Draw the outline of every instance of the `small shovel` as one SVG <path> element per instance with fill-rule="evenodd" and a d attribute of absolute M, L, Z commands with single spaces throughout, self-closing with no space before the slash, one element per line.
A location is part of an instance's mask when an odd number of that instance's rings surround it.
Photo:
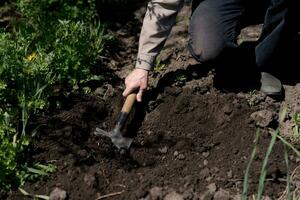
<path fill-rule="evenodd" d="M 118 149 L 121 155 L 122 154 L 126 154 L 126 153 L 129 149 L 132 143 L 133 139 L 134 138 L 124 137 L 122 133 L 123 132 L 121 132 L 126 122 L 133 105 L 136 99 L 136 95 L 137 94 L 133 93 L 129 95 L 128 95 L 123 105 L 122 109 L 115 126 L 113 130 L 109 132 L 103 130 L 99 128 L 96 128 L 96 131 L 93 133 L 97 136 L 102 136 L 110 138 L 112 142 Z"/>

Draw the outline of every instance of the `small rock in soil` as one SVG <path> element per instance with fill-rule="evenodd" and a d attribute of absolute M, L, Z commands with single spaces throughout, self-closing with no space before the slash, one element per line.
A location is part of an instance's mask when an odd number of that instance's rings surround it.
<path fill-rule="evenodd" d="M 50 194 L 49 199 L 52 200 L 65 200 L 67 197 L 67 193 L 66 191 L 59 188 L 55 188 Z"/>
<path fill-rule="evenodd" d="M 219 168 L 215 167 L 213 168 L 212 169 L 213 174 L 214 173 L 218 173 L 220 171 Z"/>
<path fill-rule="evenodd" d="M 87 151 L 83 149 L 84 150 L 80 150 L 77 152 L 78 156 L 80 156 L 82 158 L 86 158 L 88 156 L 88 152 Z"/>
<path fill-rule="evenodd" d="M 230 180 L 233 176 L 233 174 L 232 170 L 230 170 L 227 172 L 227 176 Z"/>
<path fill-rule="evenodd" d="M 167 194 L 164 199 L 165 200 L 184 200 L 183 196 L 175 192 L 170 192 L 172 193 Z"/>
<path fill-rule="evenodd" d="M 214 179 L 212 178 L 214 177 L 210 176 L 205 179 L 207 182 L 210 182 Z"/>
<path fill-rule="evenodd" d="M 258 111 L 251 114 L 251 118 L 255 121 L 258 126 L 265 127 L 269 126 L 272 121 L 274 120 L 274 116 L 272 112 L 268 110 L 260 110 L 262 111 Z"/>
<path fill-rule="evenodd" d="M 149 107 L 148 105 L 149 111 L 153 111 L 159 104 L 161 102 L 157 101 L 149 101 L 149 105 L 148 103 Z"/>
<path fill-rule="evenodd" d="M 179 155 L 179 152 L 177 151 L 175 151 L 173 155 L 175 156 L 175 157 Z"/>
<path fill-rule="evenodd" d="M 97 185 L 97 181 L 95 175 L 91 174 L 85 174 L 84 178 L 84 182 L 90 187 L 96 187 Z"/>
<path fill-rule="evenodd" d="M 183 199 L 186 200 L 193 200 L 194 196 L 195 196 L 194 193 L 193 189 L 190 189 L 186 190 L 183 194 Z"/>
<path fill-rule="evenodd" d="M 246 94 L 241 92 L 237 94 L 237 97 L 242 99 L 245 98 L 246 98 Z"/>
<path fill-rule="evenodd" d="M 210 172 L 208 168 L 204 168 L 204 169 L 200 171 L 200 177 L 205 178 L 209 176 L 210 174 Z"/>
<path fill-rule="evenodd" d="M 67 138 L 71 137 L 73 131 L 73 127 L 71 126 L 67 126 L 61 129 L 56 131 L 56 134 L 59 135 L 64 136 L 62 137 Z"/>
<path fill-rule="evenodd" d="M 204 159 L 203 164 L 205 167 L 208 163 L 208 161 L 206 160 L 205 161 Z"/>
<path fill-rule="evenodd" d="M 208 152 L 203 152 L 202 154 L 204 158 L 206 158 L 211 154 Z"/>
<path fill-rule="evenodd" d="M 221 115 L 217 117 L 216 121 L 217 127 L 218 127 L 222 126 L 225 122 L 225 118 Z"/>
<path fill-rule="evenodd" d="M 186 157 L 182 154 L 179 154 L 178 157 L 179 160 L 184 160 L 185 158 Z"/>
<path fill-rule="evenodd" d="M 213 198 L 213 194 L 212 194 L 207 191 L 206 192 L 200 195 L 200 200 L 212 200 Z"/>
<path fill-rule="evenodd" d="M 216 192 L 217 188 L 216 184 L 214 183 L 212 183 L 207 186 L 208 191 L 210 194 L 214 194 Z"/>
<path fill-rule="evenodd" d="M 221 189 L 219 191 L 214 194 L 214 200 L 228 200 L 230 199 L 230 195 L 228 191 Z"/>
<path fill-rule="evenodd" d="M 104 100 L 107 100 L 114 96 L 115 92 L 114 91 L 114 87 L 113 89 L 112 85 L 107 85 L 107 89 L 103 97 Z"/>
<path fill-rule="evenodd" d="M 162 199 L 163 193 L 163 189 L 160 187 L 152 187 L 154 188 L 150 189 L 149 193 L 152 200 L 157 200 Z"/>
<path fill-rule="evenodd" d="M 234 99 L 232 103 L 234 105 L 239 104 L 239 103 L 238 99 Z"/>
<path fill-rule="evenodd" d="M 232 113 L 233 109 L 231 105 L 227 104 L 223 107 L 223 111 L 226 115 L 230 115 Z"/>
<path fill-rule="evenodd" d="M 95 94 L 102 97 L 105 93 L 105 89 L 102 87 L 98 87 L 94 92 Z"/>
<path fill-rule="evenodd" d="M 168 150 L 168 147 L 164 146 L 166 147 L 160 148 L 157 150 L 162 154 L 166 154 Z"/>
<path fill-rule="evenodd" d="M 164 91 L 167 95 L 176 96 L 177 96 L 182 92 L 182 88 L 178 87 L 166 87 Z"/>

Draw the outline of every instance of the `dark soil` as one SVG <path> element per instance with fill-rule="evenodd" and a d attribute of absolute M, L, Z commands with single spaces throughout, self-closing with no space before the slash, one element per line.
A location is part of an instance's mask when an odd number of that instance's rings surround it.
<path fill-rule="evenodd" d="M 176 54 L 173 48 L 174 52 L 168 56 L 167 63 L 171 65 L 170 70 L 164 71 L 160 74 L 154 74 L 151 81 L 152 87 L 146 95 L 142 104 L 137 104 L 126 129 L 128 134 L 137 135 L 128 156 L 120 156 L 107 139 L 100 138 L 92 135 L 96 127 L 111 130 L 122 104 L 121 89 L 114 85 L 107 85 L 97 89 L 94 94 L 84 97 L 73 96 L 65 104 L 65 110 L 53 112 L 46 117 L 38 118 L 32 126 L 41 125 L 33 144 L 32 160 L 44 163 L 51 161 L 57 166 L 57 171 L 47 179 L 28 183 L 23 188 L 31 194 L 40 194 L 49 195 L 55 188 L 59 188 L 67 192 L 68 199 L 75 200 L 89 200 L 99 199 L 107 194 L 112 196 L 105 198 L 110 200 L 161 199 L 179 199 L 194 200 L 202 198 L 209 199 L 222 195 L 219 199 L 236 198 L 242 193 L 244 173 L 252 151 L 257 128 L 251 114 L 264 108 L 276 113 L 280 109 L 280 104 L 260 94 L 250 96 L 250 91 L 243 93 L 223 92 L 214 87 L 213 73 L 203 66 L 198 67 L 190 64 L 182 69 L 173 69 L 172 66 L 180 66 L 180 62 L 189 62 Z M 277 141 L 272 152 L 268 167 L 265 194 L 273 199 L 279 197 L 281 192 L 285 191 L 287 171 L 291 171 L 296 165 L 295 157 L 290 157 L 290 170 L 286 168 L 282 143 Z M 132 28 L 129 32 L 124 24 L 125 29 L 121 29 L 116 33 L 124 44 L 107 64 L 122 79 L 130 69 L 120 69 L 121 66 L 132 64 L 136 53 L 138 35 L 131 35 Z M 249 194 L 256 194 L 262 162 L 271 138 L 268 132 L 270 128 L 276 128 L 273 117 L 268 124 L 262 129 L 256 156 L 251 167 Z M 9 194 L 7 199 L 28 199 L 16 191 Z M 189 74 L 184 81 L 179 80 L 178 75 Z M 176 46 L 176 52 L 181 52 L 181 46 Z M 128 26 L 136 28 L 133 24 L 140 24 L 135 22 Z M 138 12 L 135 16 L 142 16 Z M 172 65 L 175 61 L 178 65 Z"/>
<path fill-rule="evenodd" d="M 112 128 L 114 119 L 119 109 L 121 96 L 115 95 L 106 101 L 96 96 L 85 99 L 74 99 L 70 108 L 45 120 L 34 143 L 33 159 L 46 162 L 52 160 L 59 169 L 49 179 L 27 184 L 24 189 L 34 194 L 49 194 L 56 186 L 66 191 L 70 199 L 95 199 L 99 196 L 122 191 L 122 193 L 108 199 L 141 199 L 147 197 L 149 190 L 156 186 L 164 188 L 167 193 L 173 190 L 188 196 L 200 197 L 210 183 L 215 183 L 217 187 L 229 191 L 232 195 L 241 193 L 244 173 L 253 145 L 256 129 L 249 116 L 256 108 L 250 108 L 246 100 L 234 94 L 221 93 L 212 89 L 203 94 L 189 87 L 182 88 L 174 86 L 165 88 L 158 98 L 145 108 L 149 111 L 145 114 L 142 125 L 138 130 L 137 136 L 131 149 L 129 157 L 121 157 L 105 139 L 94 137 L 93 132 L 96 126 L 109 130 Z M 280 191 L 284 191 L 285 183 L 281 181 L 286 175 L 286 169 L 283 157 L 282 146 L 278 142 L 275 146 L 271 159 L 268 173 L 265 193 L 273 197 L 278 196 Z M 258 155 L 254 161 L 251 173 L 251 191 L 255 193 L 262 160 L 270 139 L 268 133 L 263 133 L 259 143 Z M 22 195 L 15 193 L 7 199 L 26 199 Z M 132 120 L 130 124 L 132 132 L 136 126 Z M 143 113 L 135 112 L 136 117 L 143 117 Z M 143 105 L 137 105 L 141 111 Z M 114 91 L 116 95 L 122 91 Z"/>

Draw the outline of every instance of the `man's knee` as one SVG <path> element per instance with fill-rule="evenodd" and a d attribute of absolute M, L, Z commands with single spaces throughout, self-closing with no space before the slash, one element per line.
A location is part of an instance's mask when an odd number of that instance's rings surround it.
<path fill-rule="evenodd" d="M 217 46 L 212 43 L 210 44 L 204 44 L 200 42 L 196 42 L 199 41 L 192 38 L 190 38 L 190 40 L 188 44 L 188 49 L 192 56 L 198 61 L 202 63 L 214 60 L 220 55 L 224 48 L 223 46 Z"/>
<path fill-rule="evenodd" d="M 193 14 L 192 17 L 189 28 L 189 42 L 188 46 L 191 53 L 199 62 L 205 62 L 213 60 L 217 58 L 224 48 L 226 42 L 218 21 L 220 21 L 219 17 L 220 17 L 216 10 L 211 6 L 205 2 L 201 2 Z"/>

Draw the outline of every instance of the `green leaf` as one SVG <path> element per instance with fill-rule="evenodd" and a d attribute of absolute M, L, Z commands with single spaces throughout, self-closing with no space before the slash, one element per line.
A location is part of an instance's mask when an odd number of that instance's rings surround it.
<path fill-rule="evenodd" d="M 260 130 L 258 127 L 256 130 L 256 134 L 254 142 L 254 147 L 251 154 L 249 162 L 248 162 L 244 177 L 243 185 L 242 200 L 247 200 L 247 194 L 249 186 L 250 169 L 252 163 L 255 157 L 257 151 L 258 143 L 260 135 Z"/>
<path fill-rule="evenodd" d="M 29 167 L 27 168 L 29 172 L 42 176 L 46 176 L 49 174 L 47 172 L 37 169 Z"/>
<path fill-rule="evenodd" d="M 272 135 L 272 137 L 266 153 L 261 170 L 259 181 L 257 197 L 257 200 L 261 200 L 263 193 L 264 189 L 264 185 L 266 177 L 267 171 L 267 164 L 271 153 L 276 140 L 277 136 L 279 132 L 279 129 L 277 129 Z"/>

